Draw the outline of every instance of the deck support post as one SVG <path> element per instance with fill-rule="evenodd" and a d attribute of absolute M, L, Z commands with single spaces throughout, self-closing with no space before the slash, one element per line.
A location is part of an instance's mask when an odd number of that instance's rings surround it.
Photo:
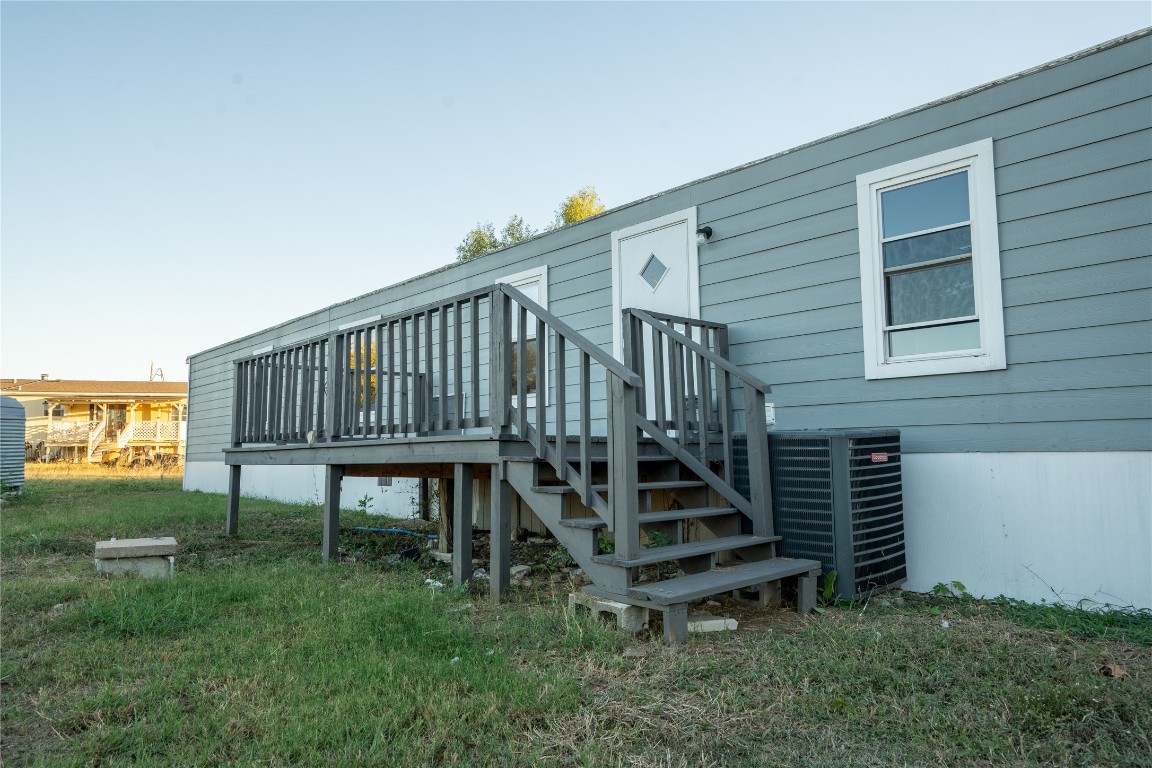
<path fill-rule="evenodd" d="M 611 510 L 615 540 L 615 551 L 618 556 L 625 559 L 635 557 L 639 551 L 638 495 L 637 432 L 636 422 L 637 404 L 637 393 L 635 388 L 616 376 L 609 376 L 609 404 L 608 423 L 610 468 L 610 487 L 608 503 Z"/>
<path fill-rule="evenodd" d="M 688 631 L 687 603 L 680 603 L 668 606 L 664 613 L 664 641 L 666 645 L 673 645 L 682 644 L 687 641 Z"/>
<path fill-rule="evenodd" d="M 491 600 L 497 603 L 508 591 L 510 580 L 511 499 L 511 488 L 504 476 L 504 464 L 492 465 L 491 486 L 490 560 L 489 568 Z"/>
<path fill-rule="evenodd" d="M 453 503 L 454 515 L 452 565 L 454 585 L 460 585 L 472 577 L 473 492 L 473 464 L 458 463 L 454 465 L 454 495 Z"/>
<path fill-rule="evenodd" d="M 774 535 L 771 487 L 771 476 L 769 462 L 767 427 L 765 409 L 765 393 L 745 384 L 745 392 L 747 427 L 748 474 L 750 483 L 750 499 L 753 508 L 752 527 L 753 535 L 769 537 Z"/>
<path fill-rule="evenodd" d="M 338 549 L 340 514 L 340 492 L 344 469 L 343 465 L 325 465 L 324 492 L 323 529 L 322 557 L 325 564 L 338 558 Z"/>
<path fill-rule="evenodd" d="M 235 537 L 238 533 L 238 518 L 240 493 L 241 465 L 237 464 L 229 466 L 229 478 L 227 496 L 226 534 Z"/>

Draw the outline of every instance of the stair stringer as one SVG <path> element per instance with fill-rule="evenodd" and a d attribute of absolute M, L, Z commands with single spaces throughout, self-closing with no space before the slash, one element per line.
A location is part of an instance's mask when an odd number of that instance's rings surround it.
<path fill-rule="evenodd" d="M 542 493 L 534 490 L 536 479 L 534 462 L 509 461 L 505 465 L 506 478 L 513 488 L 570 554 L 589 578 L 601 589 L 615 594 L 626 595 L 629 585 L 629 569 L 594 562 L 591 558 L 595 553 L 597 531 L 570 528 L 559 524 L 564 515 L 565 497 L 573 494 Z M 571 503 L 580 503 L 573 498 Z"/>

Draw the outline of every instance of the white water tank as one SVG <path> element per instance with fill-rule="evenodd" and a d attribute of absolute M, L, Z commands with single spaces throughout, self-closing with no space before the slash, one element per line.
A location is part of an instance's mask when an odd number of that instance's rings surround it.
<path fill-rule="evenodd" d="M 21 489 L 24 483 L 25 441 L 25 411 L 19 400 L 3 395 L 0 399 L 0 480 L 5 490 L 12 488 Z"/>

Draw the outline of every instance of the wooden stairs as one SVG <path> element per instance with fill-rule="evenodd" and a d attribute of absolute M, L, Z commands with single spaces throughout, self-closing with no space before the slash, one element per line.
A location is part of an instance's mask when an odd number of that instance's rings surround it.
<path fill-rule="evenodd" d="M 774 581 L 797 579 L 797 609 L 807 613 L 814 604 L 819 562 L 777 557 L 776 546 L 780 536 L 752 534 L 752 521 L 703 478 L 649 440 L 642 440 L 637 458 L 637 478 L 634 502 L 642 549 L 630 555 L 615 552 L 613 531 L 595 508 L 601 504 L 584 505 L 579 489 L 558 477 L 559 473 L 545 460 L 508 461 L 504 476 L 519 496 L 528 504 L 594 583 L 582 589 L 592 595 L 663 612 L 666 643 L 683 642 L 687 632 L 687 607 L 691 601 L 737 591 L 762 592 Z M 599 502 L 608 502 L 607 458 L 592 458 L 595 474 L 591 487 Z"/>

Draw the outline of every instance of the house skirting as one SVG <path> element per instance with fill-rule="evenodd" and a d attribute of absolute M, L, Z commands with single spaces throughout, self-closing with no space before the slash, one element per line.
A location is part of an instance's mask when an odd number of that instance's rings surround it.
<path fill-rule="evenodd" d="M 923 592 L 942 582 L 961 581 L 972 595 L 990 597 L 1004 595 L 1033 602 L 1061 600 L 1071 605 L 1083 600 L 1098 604 L 1152 608 L 1152 452 L 1033 452 L 1017 453 L 905 454 L 903 458 L 908 570 L 906 589 Z"/>
<path fill-rule="evenodd" d="M 991 597 L 1002 595 L 1034 602 L 1057 600 L 1152 608 L 1152 452 L 1016 452 L 1006 453 L 904 454 L 905 519 L 909 578 L 904 589 L 928 593 L 937 583 L 961 581 L 972 595 Z M 244 466 L 241 494 L 289 502 L 320 503 L 323 497 L 323 466 Z M 373 511 L 401 518 L 411 516 L 418 500 L 418 480 L 397 477 L 391 487 L 379 487 L 375 478 L 344 477 L 341 495 L 342 506 L 355 509 L 358 500 L 369 494 Z M 187 461 L 183 488 L 225 494 L 229 470 L 222 461 Z M 478 512 L 477 526 L 484 528 L 485 509 Z"/>
<path fill-rule="evenodd" d="M 323 499 L 324 466 L 245 466 L 241 475 L 241 492 L 244 496 L 264 498 L 291 503 L 321 504 Z M 357 509 L 359 501 L 366 495 L 370 497 L 370 512 L 403 519 L 419 513 L 419 479 L 394 477 L 391 486 L 379 486 L 376 477 L 345 477 L 342 482 L 341 495 L 341 506 L 346 509 Z M 184 490 L 227 494 L 228 468 L 222 461 L 187 461 L 184 470 Z"/>

